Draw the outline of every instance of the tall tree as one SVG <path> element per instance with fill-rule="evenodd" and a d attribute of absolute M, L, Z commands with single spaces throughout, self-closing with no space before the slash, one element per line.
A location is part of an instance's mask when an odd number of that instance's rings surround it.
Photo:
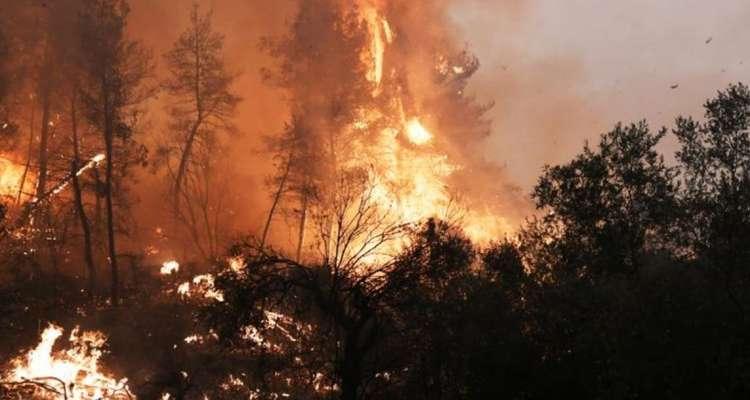
<path fill-rule="evenodd" d="M 210 195 L 217 193 L 209 187 L 204 190 L 207 181 L 221 176 L 208 176 L 219 168 L 213 165 L 221 157 L 221 138 L 216 135 L 220 133 L 234 132 L 232 118 L 240 98 L 231 90 L 236 76 L 226 71 L 223 56 L 224 36 L 212 30 L 211 13 L 201 14 L 197 3 L 191 10 L 189 27 L 180 36 L 171 49 L 164 55 L 170 74 L 163 86 L 171 97 L 168 112 L 170 116 L 170 142 L 177 144 L 167 150 L 167 156 L 174 155 L 177 162 L 175 167 L 169 166 L 170 184 L 172 192 L 172 206 L 175 216 L 186 225 L 196 246 L 200 248 L 203 256 L 216 256 L 216 228 L 208 216 L 209 208 L 217 212 L 222 208 L 208 203 L 217 201 Z M 200 184 L 188 182 L 197 180 L 204 183 Z"/>
<path fill-rule="evenodd" d="M 118 258 L 116 243 L 116 230 L 117 218 L 115 214 L 114 193 L 122 188 L 123 183 L 116 180 L 115 165 L 123 169 L 127 166 L 124 152 L 133 139 L 133 132 L 140 113 L 136 107 L 153 94 L 153 88 L 144 84 L 152 70 L 150 53 L 138 42 L 126 38 L 126 24 L 129 8 L 125 0 L 85 0 L 79 21 L 81 34 L 83 83 L 82 94 L 89 121 L 101 133 L 105 148 L 106 163 L 104 181 L 104 192 L 106 212 L 108 255 L 111 271 L 111 299 L 113 306 L 120 302 Z"/>
<path fill-rule="evenodd" d="M 84 240 L 83 247 L 83 254 L 87 269 L 88 285 L 88 294 L 92 302 L 96 295 L 96 281 L 97 277 L 93 251 L 93 242 L 91 228 L 89 220 L 84 204 L 84 196 L 81 181 L 78 172 L 82 165 L 81 160 L 80 142 L 78 124 L 78 98 L 75 91 L 74 91 L 70 101 L 70 112 L 73 154 L 73 158 L 71 162 L 71 178 L 73 190 L 75 207 L 78 217 Z"/>
<path fill-rule="evenodd" d="M 310 224 L 313 208 L 327 204 L 327 197 L 335 195 L 339 174 L 345 169 L 344 162 L 352 153 L 352 139 L 355 132 L 349 128 L 373 102 L 372 85 L 366 78 L 366 68 L 361 56 L 367 45 L 368 33 L 352 3 L 341 7 L 339 3 L 329 0 L 306 0 L 301 3 L 298 13 L 285 34 L 275 38 L 264 38 L 261 44 L 263 49 L 277 61 L 276 68 L 264 71 L 265 79 L 287 93 L 291 115 L 289 126 L 280 137 L 274 139 L 269 147 L 278 161 L 276 173 L 269 181 L 274 198 L 266 226 L 271 226 L 275 213 L 282 209 L 293 215 L 298 222 L 296 227 L 298 256 L 306 246 L 306 232 L 315 228 Z M 287 194 L 281 198 L 277 194 Z"/>

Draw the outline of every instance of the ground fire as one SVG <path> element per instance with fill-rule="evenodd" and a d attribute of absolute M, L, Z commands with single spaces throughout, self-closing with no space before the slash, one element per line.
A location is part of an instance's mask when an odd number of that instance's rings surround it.
<path fill-rule="evenodd" d="M 55 344 L 65 331 L 58 326 L 51 324 L 42 332 L 40 342 L 36 347 L 12 362 L 14 368 L 2 378 L 12 381 L 10 396 L 16 395 L 21 398 L 87 400 L 102 399 L 132 399 L 133 397 L 128 388 L 126 378 L 116 379 L 102 372 L 99 364 L 106 338 L 101 332 L 89 331 L 81 331 L 76 327 L 69 336 L 70 349 L 53 351 Z"/>

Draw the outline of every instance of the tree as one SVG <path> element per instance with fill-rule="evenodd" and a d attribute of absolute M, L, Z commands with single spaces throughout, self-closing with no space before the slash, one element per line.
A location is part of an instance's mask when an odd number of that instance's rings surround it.
<path fill-rule="evenodd" d="M 12 113 L 9 101 L 13 78 L 12 67 L 10 61 L 11 51 L 10 44 L 3 29 L 0 27 L 0 146 L 7 148 L 11 148 L 16 139 L 17 128 L 15 119 Z M 0 23 L 4 22 L 0 19 Z"/>
<path fill-rule="evenodd" d="M 705 121 L 699 122 L 689 118 L 681 117 L 676 120 L 675 134 L 681 145 L 677 158 L 681 166 L 681 178 L 684 183 L 683 206 L 686 210 L 682 228 L 694 257 L 698 257 L 701 262 L 721 273 L 727 292 L 744 318 L 745 299 L 739 299 L 735 288 L 740 287 L 750 278 L 746 265 L 750 259 L 750 252 L 745 245 L 750 238 L 750 91 L 745 84 L 733 84 L 705 103 Z"/>
<path fill-rule="evenodd" d="M 269 309 L 266 305 L 277 304 L 271 310 L 289 314 L 302 324 L 313 324 L 317 339 L 330 338 L 315 344 L 315 353 L 307 354 L 304 358 L 319 360 L 316 364 L 333 366 L 322 373 L 339 379 L 343 399 L 359 399 L 365 388 L 365 382 L 377 372 L 374 366 L 368 365 L 376 345 L 387 336 L 383 332 L 387 311 L 381 302 L 402 287 L 395 279 L 404 284 L 415 277 L 406 271 L 395 272 L 405 267 L 385 255 L 387 247 L 403 234 L 405 227 L 391 223 L 389 218 L 381 213 L 372 192 L 373 187 L 364 172 L 357 173 L 340 174 L 336 187 L 337 196 L 328 199 L 328 208 L 317 205 L 311 210 L 318 253 L 318 257 L 303 264 L 274 251 L 247 243 L 239 248 L 248 264 L 240 273 L 229 272 L 216 282 L 225 295 L 226 301 L 215 306 L 210 312 L 210 319 L 226 339 L 231 340 L 241 335 L 246 324 L 262 319 L 262 313 Z"/>
<path fill-rule="evenodd" d="M 534 189 L 533 196 L 537 207 L 546 213 L 542 218 L 542 223 L 551 229 L 556 226 L 559 236 L 554 239 L 561 265 L 579 274 L 634 273 L 638 270 L 645 254 L 671 245 L 669 233 L 675 219 L 677 185 L 675 181 L 676 169 L 667 166 L 654 147 L 666 134 L 665 129 L 656 134 L 651 133 L 645 122 L 625 126 L 619 125 L 601 137 L 598 149 L 593 150 L 588 146 L 570 163 L 553 167 L 547 166 Z"/>
<path fill-rule="evenodd" d="M 140 114 L 137 106 L 153 94 L 153 89 L 144 85 L 152 70 L 150 55 L 140 43 L 126 38 L 125 29 L 129 9 L 125 0 L 84 0 L 79 23 L 82 51 L 81 68 L 83 72 L 82 94 L 88 120 L 101 133 L 105 146 L 106 161 L 104 183 L 107 230 L 108 256 L 111 270 L 111 298 L 113 306 L 119 304 L 119 275 L 115 232 L 117 221 L 115 214 L 114 194 L 123 189 L 124 182 L 118 182 L 115 166 L 119 167 L 118 173 L 122 174 L 128 165 L 126 152 L 131 151 L 134 128 Z"/>
<path fill-rule="evenodd" d="M 270 140 L 269 147 L 277 161 L 276 174 L 268 180 L 273 194 L 272 205 L 264 229 L 266 237 L 277 212 L 284 210 L 298 219 L 296 247 L 299 259 L 306 244 L 306 232 L 311 231 L 310 219 L 313 203 L 323 201 L 328 191 L 335 192 L 338 184 L 337 174 L 343 170 L 342 166 L 352 152 L 352 142 L 355 133 L 349 128 L 373 102 L 372 85 L 366 78 L 366 68 L 360 55 L 367 45 L 367 33 L 352 3 L 342 7 L 332 0 L 305 0 L 301 4 L 293 22 L 284 36 L 263 39 L 260 47 L 278 62 L 276 68 L 262 71 L 266 80 L 284 91 L 288 98 L 291 115 L 289 124 L 281 136 Z"/>
<path fill-rule="evenodd" d="M 199 187 L 185 182 L 189 180 L 207 180 L 216 160 L 220 158 L 220 139 L 218 133 L 235 131 L 231 121 L 240 98 L 232 92 L 231 87 L 236 77 L 226 71 L 222 56 L 224 38 L 221 34 L 214 32 L 211 23 L 211 13 L 201 15 L 198 5 L 194 5 L 191 12 L 189 29 L 183 32 L 170 51 L 164 55 L 171 76 L 162 84 L 171 98 L 168 110 L 170 117 L 170 141 L 177 144 L 166 150 L 168 157 L 175 154 L 177 166 L 169 169 L 173 202 L 172 208 L 177 218 L 187 225 L 195 244 L 202 249 L 203 257 L 216 256 L 216 241 L 213 224 L 206 218 L 196 218 L 196 214 L 208 213 L 207 206 L 200 207 L 201 197 L 206 201 L 212 190 L 205 192 Z M 220 208 L 212 204 L 211 209 Z"/>
<path fill-rule="evenodd" d="M 84 238 L 83 249 L 84 260 L 87 266 L 88 284 L 88 294 L 92 302 L 95 298 L 96 294 L 96 284 L 97 274 L 93 252 L 93 241 L 90 223 L 84 204 L 84 197 L 82 185 L 78 172 L 82 165 L 81 158 L 80 142 L 78 126 L 78 105 L 77 86 L 70 100 L 70 110 L 73 156 L 71 163 L 71 178 L 74 195 L 74 202 L 76 211 Z"/>

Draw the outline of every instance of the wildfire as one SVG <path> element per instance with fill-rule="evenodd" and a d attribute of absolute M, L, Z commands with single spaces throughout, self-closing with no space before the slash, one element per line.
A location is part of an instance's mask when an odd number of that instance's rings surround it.
<path fill-rule="evenodd" d="M 175 260 L 171 260 L 163 263 L 161 268 L 160 269 L 160 274 L 165 275 L 169 275 L 178 272 L 180 267 L 179 263 Z"/>
<path fill-rule="evenodd" d="M 362 117 L 351 125 L 353 130 L 375 135 L 376 140 L 371 140 L 372 136 L 363 135 L 361 142 L 354 143 L 355 153 L 369 155 L 348 161 L 350 165 L 362 167 L 372 171 L 373 175 L 375 201 L 387 212 L 399 220 L 409 223 L 435 217 L 454 220 L 462 225 L 467 235 L 477 243 L 485 243 L 513 230 L 508 222 L 488 209 L 456 210 L 461 208 L 448 183 L 455 172 L 464 168 L 450 158 L 435 140 L 435 134 L 426 128 L 419 115 L 404 109 L 419 109 L 419 104 L 413 105 L 417 100 L 400 96 L 401 90 L 387 91 L 395 95 L 385 103 L 395 105 L 391 111 L 380 109 L 361 110 Z M 387 46 L 394 40 L 396 34 L 378 7 L 370 0 L 362 0 L 360 4 L 361 16 L 369 31 L 371 40 L 369 48 L 363 61 L 367 67 L 365 78 L 374 85 L 373 98 L 381 96 L 381 86 L 392 82 L 384 82 L 383 72 L 386 65 Z M 386 113 L 393 113 L 396 118 L 385 118 L 395 122 L 377 132 L 370 132 L 371 122 Z M 456 66 L 445 69 L 445 73 L 459 75 L 465 72 L 463 67 Z M 400 133 L 413 146 L 406 146 L 399 137 Z M 405 103 L 413 106 L 407 108 Z"/>
<path fill-rule="evenodd" d="M 378 94 L 377 86 L 381 83 L 383 75 L 384 59 L 385 55 L 386 45 L 391 43 L 393 39 L 393 33 L 387 20 L 380 16 L 376 8 L 370 5 L 364 6 L 363 16 L 367 23 L 372 38 L 370 46 L 371 67 L 367 73 L 367 79 L 376 84 L 376 88 L 374 95 Z"/>
<path fill-rule="evenodd" d="M 220 302 L 224 302 L 224 294 L 214 286 L 214 276 L 211 274 L 203 274 L 193 277 L 192 282 L 188 281 L 182 283 L 178 285 L 176 290 L 178 294 L 184 297 L 202 297 L 206 299 L 211 299 Z"/>
<path fill-rule="evenodd" d="M 21 188 L 24 172 L 24 167 L 0 155 L 0 196 L 8 196 L 15 197 Z M 27 189 L 29 178 L 27 182 L 23 182 L 24 189 Z"/>
<path fill-rule="evenodd" d="M 74 176 L 80 176 L 86 171 L 97 166 L 97 165 L 107 157 L 102 153 L 100 153 L 91 158 L 85 165 L 80 168 L 75 172 Z M 52 190 L 47 196 L 54 196 L 58 194 L 62 191 L 69 185 L 73 175 L 70 175 L 55 187 Z M 32 202 L 37 202 L 42 199 L 35 198 Z"/>
<path fill-rule="evenodd" d="M 32 390 L 31 398 L 48 399 L 64 398 L 74 400 L 115 399 L 134 399 L 128 388 L 126 378 L 117 379 L 100 371 L 99 361 L 103 353 L 102 348 L 107 338 L 103 333 L 95 331 L 80 331 L 77 326 L 71 333 L 69 338 L 70 346 L 68 350 L 53 351 L 54 344 L 63 335 L 63 328 L 50 324 L 42 333 L 41 340 L 37 346 L 12 362 L 13 368 L 4 378 L 20 385 L 24 385 Z"/>

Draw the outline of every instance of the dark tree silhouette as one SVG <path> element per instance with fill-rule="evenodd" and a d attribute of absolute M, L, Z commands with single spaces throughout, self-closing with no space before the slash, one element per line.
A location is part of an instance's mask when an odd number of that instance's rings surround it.
<path fill-rule="evenodd" d="M 87 108 L 86 114 L 90 121 L 101 133 L 105 146 L 106 161 L 104 183 L 104 191 L 107 227 L 108 258 L 111 269 L 111 300 L 113 305 L 117 305 L 120 299 L 118 257 L 116 246 L 116 223 L 114 194 L 118 189 L 114 186 L 123 184 L 116 181 L 115 165 L 119 163 L 125 167 L 126 156 L 122 154 L 131 144 L 134 126 L 139 116 L 137 107 L 154 92 L 143 84 L 150 75 L 152 67 L 150 55 L 139 42 L 128 40 L 125 35 L 126 20 L 129 10 L 127 3 L 121 0 L 85 0 L 80 18 L 81 44 L 83 51 L 81 67 L 83 71 L 82 95 Z M 116 141 L 122 143 L 118 147 Z"/>
<path fill-rule="evenodd" d="M 666 133 L 665 129 L 653 135 L 644 121 L 630 126 L 617 125 L 612 131 L 603 135 L 596 150 L 586 145 L 583 152 L 568 164 L 552 167 L 546 167 L 534 190 L 533 196 L 539 209 L 546 213 L 543 217 L 544 224 L 557 227 L 560 237 L 558 241 L 562 265 L 583 274 L 619 273 L 632 273 L 637 271 L 647 251 L 669 245 L 668 228 L 676 208 L 676 169 L 667 166 L 654 147 Z"/>
<path fill-rule="evenodd" d="M 734 84 L 705 103 L 705 122 L 682 117 L 677 119 L 674 131 L 682 147 L 676 154 L 681 166 L 684 195 L 683 207 L 688 210 L 683 221 L 682 231 L 686 236 L 694 256 L 699 257 L 701 262 L 720 273 L 728 294 L 737 307 L 741 318 L 744 319 L 749 297 L 739 298 L 740 294 L 736 288 L 746 286 L 750 277 L 748 266 L 750 251 L 744 244 L 750 240 L 750 92 L 745 84 Z"/>

